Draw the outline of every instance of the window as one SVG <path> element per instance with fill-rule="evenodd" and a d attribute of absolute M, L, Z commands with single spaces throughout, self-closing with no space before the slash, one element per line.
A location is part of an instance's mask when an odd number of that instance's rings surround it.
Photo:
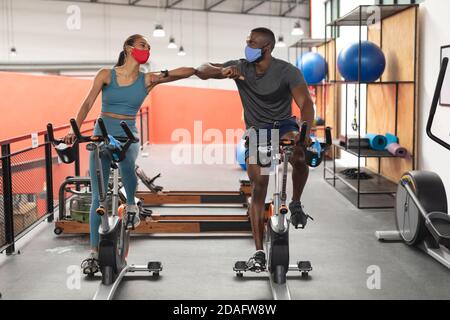
<path fill-rule="evenodd" d="M 326 21 L 326 25 L 327 24 L 335 20 L 340 17 L 340 0 L 327 0 L 325 4 Z M 335 28 L 334 31 L 332 27 L 327 27 L 327 35 L 332 37 L 334 38 L 339 37 L 339 28 Z"/>

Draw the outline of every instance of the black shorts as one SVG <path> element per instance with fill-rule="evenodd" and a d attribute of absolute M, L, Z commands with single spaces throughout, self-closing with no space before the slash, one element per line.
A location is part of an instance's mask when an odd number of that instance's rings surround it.
<path fill-rule="evenodd" d="M 279 136 L 279 140 L 285 135 L 290 132 L 300 132 L 300 128 L 297 122 L 295 117 L 293 117 L 288 119 L 280 121 Z M 257 140 L 257 146 L 254 147 L 259 149 L 260 146 L 266 146 L 270 145 L 271 139 L 271 131 L 273 128 L 273 124 L 269 125 L 259 130 L 266 130 L 267 134 L 267 140 L 263 141 L 260 140 L 259 136 Z M 246 143 L 245 160 L 247 161 L 250 155 L 249 143 Z M 259 152 L 258 154 L 258 164 L 261 166 L 270 166 L 270 162 L 267 164 L 261 164 L 261 161 L 259 161 Z M 268 161 L 262 161 L 265 163 Z"/>

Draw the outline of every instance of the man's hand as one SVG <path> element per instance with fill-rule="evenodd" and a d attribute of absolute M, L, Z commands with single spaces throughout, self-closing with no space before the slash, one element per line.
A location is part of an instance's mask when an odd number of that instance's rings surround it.
<path fill-rule="evenodd" d="M 237 79 L 242 80 L 246 79 L 240 74 L 240 70 L 235 66 L 229 66 L 231 67 L 222 68 L 222 75 L 227 78 L 235 80 Z"/>

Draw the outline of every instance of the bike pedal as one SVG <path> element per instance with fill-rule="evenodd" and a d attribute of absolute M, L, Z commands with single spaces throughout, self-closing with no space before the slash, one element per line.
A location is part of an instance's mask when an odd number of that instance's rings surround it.
<path fill-rule="evenodd" d="M 154 261 L 152 262 L 148 262 L 148 264 L 147 266 L 150 272 L 157 272 L 162 271 L 162 263 L 160 262 Z"/>
<path fill-rule="evenodd" d="M 234 266 L 233 270 L 237 272 L 244 272 L 248 271 L 247 261 L 237 261 Z"/>
<path fill-rule="evenodd" d="M 312 271 L 312 266 L 310 261 L 298 261 L 297 264 L 299 271 L 303 273 L 304 272 L 308 272 Z"/>

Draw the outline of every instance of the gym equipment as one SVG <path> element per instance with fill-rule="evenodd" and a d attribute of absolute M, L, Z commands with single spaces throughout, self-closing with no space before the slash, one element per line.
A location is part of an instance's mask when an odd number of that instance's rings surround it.
<path fill-rule="evenodd" d="M 129 226 L 134 229 L 134 224 L 132 214 L 128 213 L 126 221 L 119 211 L 118 186 L 119 176 L 119 172 L 117 163 L 122 162 L 126 155 L 126 152 L 132 143 L 137 143 L 138 141 L 124 121 L 120 124 L 126 135 L 126 138 L 118 137 L 113 137 L 108 134 L 102 119 L 98 118 L 98 124 L 103 136 L 82 136 L 75 120 L 71 119 L 71 125 L 77 139 L 77 143 L 87 143 L 87 150 L 94 152 L 95 160 L 95 170 L 94 174 L 97 180 L 99 191 L 100 205 L 96 211 L 101 218 L 101 223 L 99 229 L 100 240 L 99 243 L 99 265 L 102 276 L 101 282 L 93 300 L 112 300 L 117 289 L 124 276 L 129 272 L 144 271 L 152 273 L 156 278 L 162 270 L 162 266 L 161 262 L 148 262 L 147 266 L 128 265 L 126 260 L 129 248 L 130 233 Z M 110 157 L 113 170 L 113 187 L 112 208 L 111 217 L 108 213 L 109 203 L 103 181 L 103 172 L 100 156 L 106 156 Z"/>
<path fill-rule="evenodd" d="M 374 150 L 381 151 L 385 150 L 387 146 L 387 141 L 386 137 L 382 135 L 372 134 L 370 134 L 370 133 L 366 135 L 366 138 L 369 139 L 370 144 L 370 148 Z"/>
<path fill-rule="evenodd" d="M 236 159 L 242 169 L 242 170 L 246 171 L 247 169 L 247 167 L 245 159 L 245 150 L 246 152 L 245 143 L 245 139 L 241 139 L 241 140 L 237 146 L 236 149 Z"/>
<path fill-rule="evenodd" d="M 370 147 L 370 140 L 366 138 L 362 138 L 358 139 L 357 137 L 347 137 L 343 135 L 340 135 L 339 140 L 339 144 L 344 147 L 346 147 L 350 149 L 356 149 L 360 147 L 362 149 L 369 149 Z"/>
<path fill-rule="evenodd" d="M 387 140 L 387 146 L 388 146 L 393 143 L 397 143 L 398 144 L 399 142 L 399 138 L 396 136 L 392 134 L 388 133 L 387 132 L 385 136 Z"/>
<path fill-rule="evenodd" d="M 362 172 L 356 168 L 350 168 L 348 169 L 342 170 L 340 173 L 344 175 L 348 178 L 354 180 L 358 180 L 358 176 L 359 178 L 359 180 L 369 180 L 374 178 L 370 175 L 364 172 Z"/>
<path fill-rule="evenodd" d="M 149 192 L 138 191 L 136 195 L 141 201 L 143 208 L 168 207 L 177 206 L 177 210 L 173 212 L 157 213 L 157 209 L 152 210 L 151 216 L 143 221 L 135 231 L 137 233 L 207 233 L 234 235 L 251 235 L 251 226 L 247 212 L 243 211 L 235 214 L 205 213 L 207 214 L 184 214 L 180 212 L 180 205 L 191 207 L 192 206 L 196 207 L 212 206 L 215 208 L 227 208 L 232 207 L 243 208 L 247 207 L 247 201 L 251 194 L 250 182 L 247 180 L 240 180 L 240 191 L 168 191 L 152 192 L 152 183 L 161 176 L 160 174 L 153 178 L 149 178 L 142 169 L 137 168 L 136 173 L 141 182 L 151 191 Z"/>
<path fill-rule="evenodd" d="M 324 58 L 320 54 L 313 52 L 309 52 L 300 56 L 297 60 L 296 64 L 297 68 L 301 70 L 304 77 L 308 85 L 314 85 L 320 83 L 326 77 L 327 71 L 327 64 Z"/>
<path fill-rule="evenodd" d="M 450 269 L 450 218 L 448 214 L 447 199 L 445 188 L 441 179 L 436 173 L 425 171 L 413 171 L 404 174 L 398 185 L 396 200 L 396 212 L 395 214 L 397 229 L 396 231 L 377 231 L 375 234 L 378 240 L 395 241 L 403 241 L 410 246 L 417 246 L 446 267 Z M 426 129 L 427 135 L 434 141 L 446 149 L 450 151 L 450 145 L 434 135 L 431 131 L 444 80 L 448 65 L 449 59 L 445 58 L 442 63 Z"/>
<path fill-rule="evenodd" d="M 367 41 L 362 41 L 361 43 L 357 42 L 348 46 L 341 51 L 338 57 L 338 69 L 346 81 L 354 82 L 358 81 L 363 82 L 373 82 L 380 78 L 384 72 L 386 65 L 386 59 L 381 49 L 374 43 Z M 361 44 L 361 78 L 358 77 L 359 65 L 359 47 Z"/>
<path fill-rule="evenodd" d="M 403 147 L 397 143 L 391 143 L 386 149 L 387 151 L 396 157 L 400 157 L 402 158 L 406 157 L 408 153 L 406 148 Z"/>
<path fill-rule="evenodd" d="M 295 140 L 281 140 L 278 150 L 274 150 L 275 147 L 271 143 L 269 147 L 274 173 L 274 179 L 275 187 L 272 202 L 268 205 L 269 209 L 265 226 L 264 239 L 265 250 L 268 263 L 267 271 L 274 300 L 290 300 L 291 298 L 289 289 L 286 280 L 288 271 L 299 271 L 303 277 L 307 277 L 312 269 L 310 261 L 299 261 L 294 265 L 289 265 L 289 229 L 290 221 L 286 218 L 289 211 L 286 202 L 287 197 L 286 190 L 288 167 L 289 158 L 292 156 L 295 148 Z M 332 144 L 331 130 L 328 126 L 326 129 L 326 143 L 321 143 L 321 148 L 324 152 L 320 152 L 320 159 L 316 163 L 321 163 L 324 157 L 326 151 Z M 244 272 L 253 271 L 248 269 L 246 261 L 237 261 L 233 269 L 238 277 L 243 277 Z M 303 123 L 298 144 L 304 146 L 307 128 L 307 124 Z M 279 168 L 282 167 L 282 182 L 280 186 Z M 305 155 L 314 152 L 309 148 L 305 147 Z M 274 129 L 279 129 L 279 122 L 274 123 Z M 306 158 L 316 159 L 317 154 L 308 156 Z"/>

